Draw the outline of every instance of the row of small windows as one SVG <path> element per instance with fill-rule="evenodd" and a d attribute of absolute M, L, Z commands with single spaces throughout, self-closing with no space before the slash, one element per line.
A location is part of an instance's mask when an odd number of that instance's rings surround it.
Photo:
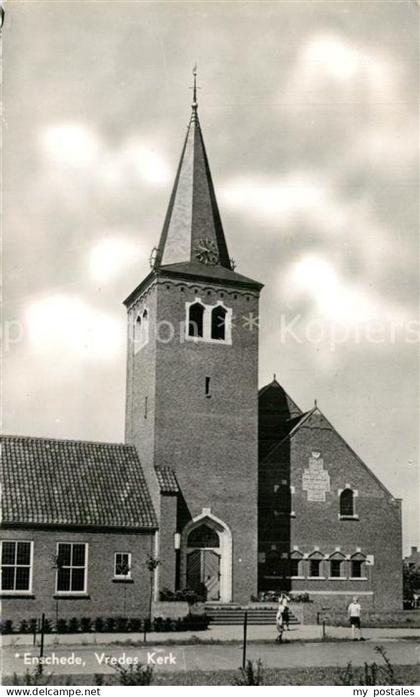
<path fill-rule="evenodd" d="M 207 308 L 198 301 L 189 306 L 187 321 L 187 330 L 188 336 L 199 338 L 204 338 L 204 319 Z M 211 339 L 222 341 L 226 340 L 226 321 L 227 311 L 222 305 L 218 305 L 211 310 L 210 335 Z"/>
<path fill-rule="evenodd" d="M 57 543 L 57 553 L 53 557 L 53 567 L 56 571 L 55 592 L 70 594 L 87 593 L 88 547 L 87 543 Z M 27 593 L 32 591 L 33 555 L 33 542 L 25 541 L 1 541 L 1 592 L 18 592 Z M 123 552 L 114 552 L 113 571 L 115 580 L 127 580 L 131 578 L 131 553 Z"/>
<path fill-rule="evenodd" d="M 302 554 L 296 552 L 294 557 L 286 560 L 281 560 L 277 551 L 270 551 L 266 554 L 264 553 L 260 554 L 260 563 L 265 564 L 266 570 L 269 574 L 279 576 L 322 579 L 326 577 L 333 579 L 341 578 L 362 579 L 366 578 L 365 572 L 366 558 L 362 555 L 358 553 L 352 558 L 348 560 L 341 553 L 337 553 L 327 560 L 319 553 L 315 553 L 309 558 L 303 558 Z"/>

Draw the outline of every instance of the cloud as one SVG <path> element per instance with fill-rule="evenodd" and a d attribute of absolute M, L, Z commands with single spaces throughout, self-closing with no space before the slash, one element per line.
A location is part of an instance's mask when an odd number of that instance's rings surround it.
<path fill-rule="evenodd" d="M 102 283 L 117 278 L 126 269 L 135 263 L 140 265 L 146 269 L 148 250 L 138 242 L 134 243 L 128 239 L 121 237 L 104 237 L 96 242 L 90 251 L 88 259 L 89 276 L 96 282 Z M 139 270 L 139 276 L 141 275 L 142 267 Z"/>
<path fill-rule="evenodd" d="M 396 82 L 395 67 L 387 58 L 376 51 L 370 50 L 335 33 L 324 32 L 309 36 L 302 45 L 295 62 L 290 71 L 288 82 L 282 94 L 282 101 L 289 102 L 319 102 L 324 95 L 330 101 L 347 98 L 353 93 L 361 95 L 363 99 L 370 98 L 374 95 L 390 99 L 395 96 Z"/>
<path fill-rule="evenodd" d="M 367 286 L 359 282 L 348 279 L 339 272 L 334 264 L 328 259 L 316 254 L 305 254 L 299 259 L 290 265 L 279 285 L 282 297 L 286 297 L 291 301 L 302 299 L 308 300 L 311 306 L 308 316 L 308 321 L 315 316 L 331 324 L 341 325 L 349 328 L 364 324 L 376 322 L 400 326 L 408 320 L 407 312 L 404 308 L 390 301 L 386 301 L 379 297 Z"/>
<path fill-rule="evenodd" d="M 48 296 L 30 304 L 25 313 L 25 317 L 31 349 L 36 354 L 55 357 L 62 356 L 64 360 L 72 360 L 103 361 L 114 360 L 116 355 L 120 352 L 123 339 L 123 328 L 120 322 L 108 314 L 91 307 L 79 297 L 71 295 L 58 294 Z"/>
<path fill-rule="evenodd" d="M 47 128 L 42 132 L 41 139 L 42 147 L 44 152 L 53 163 L 67 167 L 80 168 L 85 168 L 96 164 L 100 149 L 100 144 L 96 136 L 91 130 L 80 124 L 74 123 L 64 123 L 51 126 Z"/>
<path fill-rule="evenodd" d="M 101 186 L 120 188 L 133 185 L 136 181 L 153 187 L 166 185 L 171 176 L 170 168 L 150 137 L 129 137 L 115 147 L 108 145 L 91 129 L 80 123 L 61 123 L 48 126 L 42 130 L 39 138 L 41 155 L 51 166 L 54 176 L 68 176 L 69 169 L 77 170 L 79 177 L 88 177 L 88 181 Z"/>

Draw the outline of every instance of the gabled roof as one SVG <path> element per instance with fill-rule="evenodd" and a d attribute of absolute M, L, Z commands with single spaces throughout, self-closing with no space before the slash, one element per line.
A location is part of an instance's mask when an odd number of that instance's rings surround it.
<path fill-rule="evenodd" d="M 156 466 L 155 469 L 156 474 L 161 493 L 166 494 L 176 494 L 179 492 L 179 488 L 175 473 L 171 467 L 167 466 Z"/>
<path fill-rule="evenodd" d="M 324 415 L 316 404 L 313 408 L 304 414 L 296 422 L 289 432 L 265 454 L 263 461 L 267 462 L 276 457 L 276 453 L 289 442 L 303 428 L 333 431 L 336 435 L 388 496 L 394 501 L 398 501 L 385 486 L 368 466 L 364 462 Z"/>
<path fill-rule="evenodd" d="M 2 440 L 2 475 L 3 493 L 2 512 L 3 524 L 116 528 L 157 529 L 157 520 L 136 448 L 130 445 L 16 436 L 4 436 Z"/>
<path fill-rule="evenodd" d="M 258 398 L 259 420 L 259 453 L 260 459 L 265 457 L 275 444 L 279 443 L 291 430 L 302 415 L 302 411 L 274 378 L 272 382 L 260 389 Z"/>

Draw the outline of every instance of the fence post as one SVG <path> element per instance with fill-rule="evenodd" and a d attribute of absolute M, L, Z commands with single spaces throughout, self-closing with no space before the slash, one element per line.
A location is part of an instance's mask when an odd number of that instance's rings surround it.
<path fill-rule="evenodd" d="M 248 613 L 245 609 L 244 615 L 243 632 L 243 647 L 242 666 L 244 670 L 246 666 L 247 641 L 247 629 L 248 617 Z"/>
<path fill-rule="evenodd" d="M 45 613 L 42 613 L 41 622 L 41 631 L 40 648 L 40 652 L 38 669 L 38 673 L 42 675 L 43 669 L 43 661 L 42 661 L 44 654 L 44 643 L 45 621 Z"/>

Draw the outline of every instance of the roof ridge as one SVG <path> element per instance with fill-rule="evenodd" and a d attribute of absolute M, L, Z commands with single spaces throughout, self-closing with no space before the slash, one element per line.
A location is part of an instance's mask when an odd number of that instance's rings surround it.
<path fill-rule="evenodd" d="M 16 440 L 30 440 L 49 441 L 58 442 L 69 443 L 92 444 L 97 445 L 126 447 L 131 448 L 135 448 L 135 446 L 131 444 L 120 442 L 100 441 L 77 439 L 57 438 L 45 436 L 20 435 L 12 434 L 2 434 L 0 437 L 1 439 Z"/>
<path fill-rule="evenodd" d="M 315 405 L 312 409 L 307 412 L 305 412 L 301 415 L 292 418 L 298 418 L 299 420 L 295 425 L 280 441 L 276 443 L 271 447 L 261 461 L 264 462 L 269 455 L 277 448 L 279 447 L 298 430 L 303 423 L 317 408 Z M 291 419 L 286 420 L 290 421 Z"/>

